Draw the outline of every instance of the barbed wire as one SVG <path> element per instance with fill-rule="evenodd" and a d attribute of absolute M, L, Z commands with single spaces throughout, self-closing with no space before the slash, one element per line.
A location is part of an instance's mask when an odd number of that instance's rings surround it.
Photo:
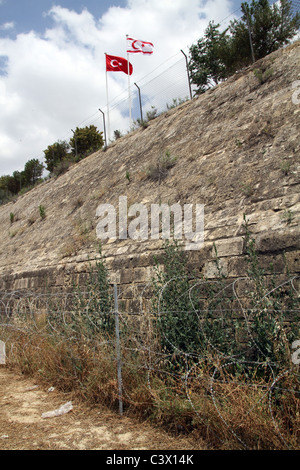
<path fill-rule="evenodd" d="M 147 397 L 137 397 L 127 378 L 131 375 L 139 380 L 152 396 L 163 406 L 164 399 L 159 397 L 156 387 L 158 378 L 165 383 L 170 394 L 184 395 L 198 422 L 206 426 L 218 441 L 225 444 L 224 436 L 211 427 L 209 416 L 203 416 L 197 400 L 197 390 L 201 388 L 225 427 L 239 445 L 245 448 L 250 448 L 240 429 L 240 424 L 232 423 L 222 404 L 231 394 L 244 393 L 248 390 L 259 391 L 257 400 L 245 412 L 243 419 L 250 418 L 257 408 L 267 409 L 276 434 L 285 448 L 293 448 L 293 444 L 287 440 L 287 431 L 277 412 L 278 403 L 289 395 L 295 399 L 300 396 L 300 391 L 296 384 L 300 377 L 299 368 L 288 360 L 281 364 L 269 360 L 254 334 L 251 315 L 261 308 L 263 313 L 267 314 L 262 305 L 263 299 L 268 300 L 275 294 L 279 299 L 288 287 L 292 290 L 298 303 L 299 299 L 298 285 L 300 276 L 294 276 L 271 287 L 260 301 L 252 305 L 248 305 L 249 290 L 245 291 L 245 280 L 249 288 L 250 279 L 242 277 L 228 283 L 222 291 L 216 291 L 204 309 L 194 303 L 195 289 L 200 299 L 205 287 L 216 283 L 212 281 L 195 280 L 186 292 L 192 306 L 188 313 L 195 316 L 199 331 L 199 341 L 193 350 L 187 350 L 174 343 L 172 334 L 163 328 L 156 329 L 170 314 L 180 319 L 181 309 L 168 310 L 164 309 L 164 297 L 172 280 L 165 284 L 160 290 L 157 309 L 151 303 L 151 284 L 125 287 L 118 286 L 118 317 L 120 321 L 120 336 L 123 366 L 122 388 L 123 398 L 127 403 L 142 407 L 147 405 Z M 40 337 L 49 338 L 52 343 L 67 344 L 70 355 L 73 347 L 81 347 L 88 352 L 90 360 L 94 361 L 94 368 L 98 365 L 99 355 L 109 363 L 114 364 L 116 360 L 114 347 L 116 339 L 113 334 L 107 337 L 103 333 L 100 316 L 107 314 L 113 318 L 116 312 L 112 302 L 108 312 L 96 311 L 95 294 L 83 289 L 67 293 L 37 293 L 25 291 L 0 292 L 0 339 L 6 342 L 8 361 L 19 361 L 22 354 L 30 361 L 29 347 L 37 348 L 35 341 Z M 238 353 L 227 353 L 209 330 L 202 330 L 209 312 L 210 321 L 221 322 L 230 314 L 235 320 L 240 318 L 240 335 L 247 334 L 242 343 L 247 345 L 246 351 L 258 350 L 261 360 L 244 357 L 245 349 Z M 267 306 L 275 318 L 284 315 L 291 322 L 300 312 L 299 307 L 289 308 L 283 304 L 282 308 L 273 310 L 271 305 Z M 234 304 L 232 308 L 226 308 L 226 301 L 216 307 L 215 302 L 225 290 Z M 263 377 L 270 376 L 268 380 L 255 381 L 254 370 Z M 227 339 L 235 335 L 233 322 L 227 332 Z M 126 308 L 125 302 L 129 300 L 135 303 L 135 308 Z M 181 334 L 182 324 L 177 321 L 177 335 Z M 206 342 L 205 351 L 200 340 L 200 332 Z M 168 350 L 159 346 L 162 336 Z M 96 300 L 100 300 L 106 292 L 99 291 Z M 174 297 L 174 306 L 180 299 Z M 210 372 L 203 376 L 204 368 Z M 113 301 L 113 289 L 109 293 Z M 239 375 L 233 372 L 239 370 Z"/>

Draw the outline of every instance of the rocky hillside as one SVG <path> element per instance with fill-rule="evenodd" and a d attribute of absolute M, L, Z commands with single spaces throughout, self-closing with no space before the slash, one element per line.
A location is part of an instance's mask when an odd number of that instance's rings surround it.
<path fill-rule="evenodd" d="M 50 179 L 12 202 L 0 207 L 0 289 L 39 288 L 40 273 L 52 273 L 52 282 L 59 287 L 64 286 L 66 273 L 72 271 L 77 273 L 84 272 L 87 258 L 93 259 L 98 253 L 96 233 L 96 207 L 102 203 L 109 203 L 118 208 L 118 196 L 127 196 L 129 205 L 138 202 L 149 206 L 154 203 L 197 203 L 205 205 L 205 243 L 202 251 L 190 253 L 199 272 L 211 277 L 214 275 L 212 259 L 212 243 L 216 243 L 224 270 L 231 276 L 243 275 L 243 214 L 247 215 L 251 229 L 257 240 L 257 247 L 266 258 L 272 257 L 279 272 L 284 270 L 281 255 L 286 250 L 291 272 L 299 272 L 299 244 L 300 197 L 299 186 L 300 152 L 300 105 L 293 102 L 293 82 L 300 79 L 300 41 L 276 52 L 206 93 L 167 112 L 150 122 L 147 128 L 137 130 L 117 140 L 105 151 L 101 150 L 75 165 L 57 179 Z M 109 241 L 102 246 L 116 281 L 124 282 L 146 279 L 151 263 L 151 254 L 161 246 L 161 240 L 155 241 L 150 239 L 146 241 L 123 240 Z M 163 178 L 157 180 L 153 170 L 159 158 L 167 154 L 174 163 Z M 40 217 L 39 205 L 45 208 L 45 218 Z M 10 213 L 14 213 L 14 223 L 10 219 Z"/>

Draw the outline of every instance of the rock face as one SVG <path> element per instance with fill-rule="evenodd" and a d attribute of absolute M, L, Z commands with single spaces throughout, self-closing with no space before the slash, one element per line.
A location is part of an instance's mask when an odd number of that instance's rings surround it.
<path fill-rule="evenodd" d="M 105 151 L 99 151 L 71 167 L 65 174 L 47 181 L 10 203 L 0 207 L 0 290 L 28 289 L 40 292 L 46 287 L 55 290 L 65 290 L 74 281 L 80 281 L 88 267 L 88 260 L 94 260 L 98 253 L 96 231 L 96 210 L 99 204 L 109 203 L 115 206 L 118 215 L 119 196 L 127 196 L 128 206 L 141 202 L 149 209 L 151 204 L 204 204 L 205 216 L 205 242 L 201 250 L 189 252 L 191 262 L 197 273 L 212 278 L 216 275 L 213 246 L 215 242 L 224 273 L 233 278 L 245 275 L 243 228 L 245 214 L 265 267 L 272 261 L 277 273 L 285 273 L 284 252 L 291 273 L 299 273 L 299 230 L 300 208 L 299 183 L 300 155 L 300 107 L 293 84 L 300 76 L 300 41 L 271 55 L 202 95 L 167 112 L 150 122 L 146 129 L 139 129 L 117 140 Z M 125 284 L 146 282 L 149 278 L 154 254 L 159 252 L 163 240 L 109 240 L 103 243 L 103 253 L 106 257 L 112 281 Z M 166 153 L 175 161 L 165 172 L 155 173 L 152 169 Z M 255 70 L 267 71 L 267 79 L 263 84 Z M 46 217 L 42 219 L 39 213 L 39 205 L 44 205 Z M 10 213 L 14 213 L 14 223 L 10 222 Z"/>

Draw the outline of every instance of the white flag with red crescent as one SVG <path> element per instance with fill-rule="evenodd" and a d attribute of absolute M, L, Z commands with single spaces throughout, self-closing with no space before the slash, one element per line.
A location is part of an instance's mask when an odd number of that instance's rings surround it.
<path fill-rule="evenodd" d="M 127 37 L 127 52 L 130 53 L 135 53 L 152 54 L 153 52 L 154 45 L 150 42 L 143 41 Z"/>

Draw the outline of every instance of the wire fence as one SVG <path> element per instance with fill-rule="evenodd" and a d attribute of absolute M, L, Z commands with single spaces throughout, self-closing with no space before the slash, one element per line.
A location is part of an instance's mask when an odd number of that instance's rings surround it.
<path fill-rule="evenodd" d="M 128 88 L 124 89 L 119 95 L 110 100 L 108 104 L 110 115 L 110 125 L 111 131 L 109 136 L 107 136 L 107 144 L 118 136 L 129 132 L 137 127 L 137 121 L 154 117 L 169 109 L 189 99 L 193 96 L 196 89 L 189 77 L 186 65 L 186 58 L 189 54 L 192 43 L 184 46 L 173 57 L 166 57 L 163 63 L 158 65 L 152 72 L 143 77 L 136 80 L 136 83 L 132 83 L 130 87 L 130 92 L 132 103 L 132 120 L 129 119 L 129 103 Z M 99 108 L 94 110 L 93 114 L 83 119 L 80 123 L 74 124 L 75 127 L 94 125 L 106 134 L 107 122 L 107 103 L 101 103 Z M 241 8 L 239 7 L 226 17 L 219 22 L 221 29 L 225 29 L 231 21 L 242 17 Z M 292 14 L 300 13 L 300 0 L 292 0 Z M 73 136 L 71 129 L 57 140 L 63 141 Z M 42 152 L 35 158 L 44 157 Z M 270 1 L 271 5 L 276 1 Z M 195 38 L 195 42 L 200 38 Z M 117 131 L 115 135 L 113 131 Z"/>
<path fill-rule="evenodd" d="M 165 301 L 170 292 L 170 285 L 175 279 L 161 287 L 153 305 L 152 285 L 134 285 L 126 288 L 114 285 L 106 291 L 94 292 L 77 289 L 70 293 L 37 295 L 31 292 L 17 291 L 0 293 L 0 339 L 6 347 L 5 355 L 8 364 L 20 366 L 22 371 L 48 375 L 55 385 L 59 383 L 65 368 L 63 389 L 85 388 L 84 396 L 93 395 L 94 400 L 119 407 L 120 414 L 132 409 L 144 416 L 151 414 L 178 430 L 192 430 L 198 427 L 216 444 L 225 446 L 231 439 L 231 447 L 248 449 L 256 446 L 295 449 L 300 445 L 299 390 L 299 350 L 287 334 L 292 324 L 299 333 L 299 276 L 293 276 L 271 286 L 258 303 L 248 303 L 254 288 L 252 279 L 245 277 L 226 283 L 220 291 L 218 282 L 195 280 L 184 294 L 189 301 L 190 310 L 182 310 L 182 293 L 173 298 L 173 308 L 167 311 Z M 273 354 L 262 342 L 255 322 L 260 314 L 265 319 L 260 328 L 268 322 L 273 325 Z M 288 291 L 293 304 L 286 300 Z"/>
<path fill-rule="evenodd" d="M 107 121 L 108 108 L 110 115 L 110 134 L 107 138 L 107 142 L 136 128 L 139 121 L 150 120 L 165 111 L 182 103 L 192 98 L 195 94 L 197 87 L 191 81 L 188 69 L 188 60 L 190 45 L 185 46 L 172 57 L 167 58 L 165 61 L 144 77 L 131 84 L 130 88 L 131 106 L 131 121 L 129 117 L 129 96 L 128 89 L 124 90 L 120 95 L 113 99 L 106 105 L 105 104 L 101 109 Z M 219 22 L 221 28 L 225 28 L 231 21 L 242 17 L 241 9 L 238 8 L 225 18 Z M 105 134 L 105 121 L 102 123 L 103 116 L 95 114 L 83 122 L 90 124 L 98 123 L 99 127 L 104 129 Z M 300 13 L 300 4 L 299 0 L 292 0 L 292 14 Z M 196 43 L 198 38 L 194 38 Z"/>

